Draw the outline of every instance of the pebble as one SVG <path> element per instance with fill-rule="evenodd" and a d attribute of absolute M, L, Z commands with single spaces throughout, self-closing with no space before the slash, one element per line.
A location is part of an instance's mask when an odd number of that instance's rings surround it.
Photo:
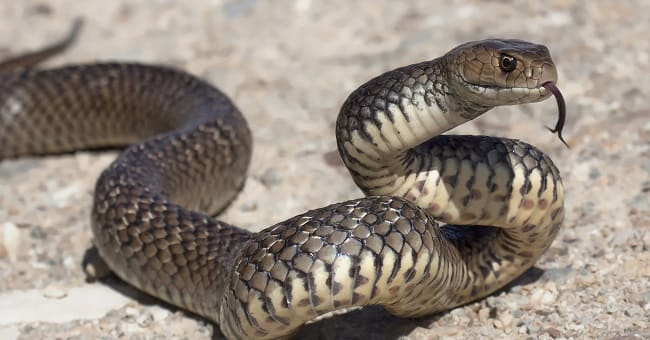
<path fill-rule="evenodd" d="M 63 286 L 59 284 L 55 283 L 50 283 L 43 291 L 43 296 L 47 298 L 54 299 L 61 299 L 66 297 L 68 293 L 66 288 Z"/>
<path fill-rule="evenodd" d="M 260 178 L 260 182 L 266 186 L 270 187 L 278 184 L 281 183 L 281 177 L 277 170 L 274 168 L 268 168 L 268 169 L 264 171 Z"/>
<path fill-rule="evenodd" d="M 502 325 L 503 328 L 507 329 L 512 328 L 512 327 L 514 323 L 514 318 L 512 314 L 508 312 L 506 312 L 501 314 L 498 320 Z"/>
<path fill-rule="evenodd" d="M 46 238 L 47 237 L 47 233 L 42 226 L 38 225 L 33 225 L 30 232 L 30 236 L 34 239 L 41 240 Z"/>
<path fill-rule="evenodd" d="M 529 332 L 529 330 L 527 326 L 526 325 L 522 325 L 517 328 L 518 333 L 521 334 L 528 334 Z"/>
<path fill-rule="evenodd" d="M 72 257 L 68 256 L 63 259 L 63 265 L 68 269 L 73 269 L 77 267 L 78 265 L 78 260 L 77 260 Z"/>
<path fill-rule="evenodd" d="M 48 4 L 44 3 L 36 3 L 29 8 L 29 13 L 31 14 L 45 16 L 50 16 L 52 13 L 52 9 Z"/>
<path fill-rule="evenodd" d="M 169 310 L 165 308 L 163 308 L 159 306 L 152 306 L 151 308 L 151 312 L 154 320 L 157 321 L 161 321 L 169 317 L 170 313 L 171 314 Z"/>
<path fill-rule="evenodd" d="M 125 309 L 125 315 L 128 317 L 132 318 L 138 316 L 140 313 L 138 309 L 134 307 L 128 306 Z"/>
<path fill-rule="evenodd" d="M 119 324 L 118 329 L 122 334 L 120 334 L 120 338 L 124 337 L 129 334 L 136 333 L 141 331 L 141 326 L 140 328 L 137 324 L 130 322 L 124 322 Z"/>
<path fill-rule="evenodd" d="M 140 327 L 145 328 L 152 324 L 154 320 L 152 313 L 147 312 L 145 313 L 140 315 L 136 317 L 136 322 Z"/>
<path fill-rule="evenodd" d="M 537 288 L 532 292 L 530 300 L 533 305 L 547 305 L 553 303 L 555 300 L 553 293 L 547 290 L 539 288 Z"/>
<path fill-rule="evenodd" d="M 11 263 L 17 261 L 21 255 L 25 252 L 25 247 L 27 243 L 27 239 L 29 236 L 29 228 L 22 228 L 12 222 L 5 222 L 0 227 L 0 258 L 7 257 Z"/>
<path fill-rule="evenodd" d="M 21 234 L 20 229 L 14 223 L 10 222 L 6 222 L 2 224 L 0 232 L 0 258 L 8 258 L 10 262 L 14 262 L 18 259 L 23 238 Z"/>
<path fill-rule="evenodd" d="M 493 321 L 494 323 L 494 327 L 498 329 L 503 329 L 505 328 L 501 320 L 495 320 Z"/>
<path fill-rule="evenodd" d="M 550 327 L 552 328 L 548 328 L 546 331 L 549 335 L 550 336 L 555 339 L 556 338 L 558 338 L 562 336 L 562 334 L 558 329 L 554 328 Z"/>
<path fill-rule="evenodd" d="M 478 312 L 478 314 L 479 320 L 484 321 L 488 319 L 490 315 L 490 309 L 488 308 L 481 308 Z"/>
<path fill-rule="evenodd" d="M 258 204 L 255 202 L 243 202 L 240 207 L 241 211 L 248 212 L 256 211 L 258 208 Z"/>

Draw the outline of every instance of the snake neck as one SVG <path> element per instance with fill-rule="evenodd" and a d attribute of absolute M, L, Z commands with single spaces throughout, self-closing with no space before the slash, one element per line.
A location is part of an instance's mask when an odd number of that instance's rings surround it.
<path fill-rule="evenodd" d="M 385 195 L 402 197 L 416 204 L 436 220 L 452 225 L 443 229 L 443 235 L 461 235 L 448 238 L 462 261 L 452 261 L 453 271 L 460 274 L 450 301 L 432 301 L 428 304 L 434 311 L 443 310 L 489 294 L 501 287 L 531 266 L 550 245 L 558 231 L 563 218 L 562 187 L 558 171 L 549 158 L 536 148 L 520 141 L 482 136 L 441 135 L 446 131 L 477 117 L 492 108 L 454 95 L 460 91 L 454 87 L 461 86 L 448 72 L 443 60 L 438 59 L 397 69 L 363 84 L 344 104 L 337 121 L 337 139 L 339 151 L 354 180 L 366 195 Z M 497 227 L 492 229 L 478 228 L 472 226 Z"/>
<path fill-rule="evenodd" d="M 336 123 L 336 133 L 338 149 L 345 164 L 351 173 L 357 185 L 368 195 L 391 194 L 401 196 L 393 186 L 398 179 L 407 169 L 412 156 L 418 153 L 418 147 L 433 138 L 488 111 L 491 107 L 469 101 L 455 94 L 457 83 L 449 80 L 452 76 L 447 69 L 443 57 L 396 69 L 370 80 L 350 95 L 342 107 Z"/>

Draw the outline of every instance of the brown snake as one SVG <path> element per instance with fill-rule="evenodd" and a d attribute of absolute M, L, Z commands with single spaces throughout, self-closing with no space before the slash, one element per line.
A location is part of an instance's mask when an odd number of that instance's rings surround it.
<path fill-rule="evenodd" d="M 253 145 L 248 125 L 234 104 L 217 89 L 194 76 L 165 67 L 136 64 L 91 64 L 36 71 L 20 65 L 20 57 L 0 66 L 0 159 L 109 146 L 131 145 L 97 179 L 91 222 L 94 242 L 101 256 L 119 277 L 145 292 L 214 321 L 227 338 L 272 338 L 290 336 L 304 323 L 327 312 L 351 306 L 380 305 L 396 316 L 415 317 L 439 312 L 485 297 L 529 269 L 550 245 L 563 223 L 563 192 L 559 172 L 548 157 L 533 146 L 517 140 L 484 136 L 440 135 L 496 106 L 542 101 L 557 91 L 557 72 L 546 47 L 518 40 L 493 39 L 462 44 L 439 58 L 396 69 L 372 79 L 351 94 L 341 109 L 335 127 L 340 156 L 366 197 L 312 210 L 254 233 L 209 217 L 224 208 L 243 187 Z M 561 118 L 555 130 L 561 131 L 565 107 L 561 106 Z M 31 55 L 28 65 L 43 59 L 36 53 Z M 441 228 L 434 220 L 449 224 Z"/>

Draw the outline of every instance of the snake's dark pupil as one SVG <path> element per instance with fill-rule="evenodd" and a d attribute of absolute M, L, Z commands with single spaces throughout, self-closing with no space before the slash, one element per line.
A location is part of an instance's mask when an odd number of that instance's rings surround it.
<path fill-rule="evenodd" d="M 503 55 L 502 57 L 501 55 L 500 68 L 505 72 L 509 72 L 515 69 L 516 67 L 516 59 L 512 57 L 507 55 Z"/>

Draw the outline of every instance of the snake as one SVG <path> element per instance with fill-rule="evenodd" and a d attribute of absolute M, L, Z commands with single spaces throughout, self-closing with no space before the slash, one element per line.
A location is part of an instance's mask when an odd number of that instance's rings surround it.
<path fill-rule="evenodd" d="M 559 171 L 550 158 L 539 149 L 523 141 L 493 136 L 443 134 L 448 130 L 472 120 L 495 107 L 537 102 L 556 95 L 561 119 L 552 131 L 562 133 L 565 105 L 557 86 L 557 69 L 546 46 L 516 39 L 487 39 L 460 44 L 438 58 L 390 70 L 366 82 L 348 96 L 337 115 L 335 133 L 340 158 L 365 196 L 305 212 L 255 233 L 217 219 L 215 215 L 229 205 L 245 184 L 252 151 L 252 132 L 240 110 L 223 92 L 200 78 L 168 66 L 133 62 L 77 64 L 41 70 L 32 65 L 65 47 L 71 40 L 70 36 L 61 44 L 0 64 L 0 160 L 120 146 L 124 151 L 100 174 L 95 187 L 90 223 L 95 247 L 112 272 L 135 288 L 214 322 L 228 339 L 291 337 L 304 324 L 324 314 L 348 307 L 378 305 L 397 317 L 412 318 L 438 313 L 484 298 L 508 284 L 532 266 L 549 247 L 560 230 L 564 215 L 563 187 Z"/>

